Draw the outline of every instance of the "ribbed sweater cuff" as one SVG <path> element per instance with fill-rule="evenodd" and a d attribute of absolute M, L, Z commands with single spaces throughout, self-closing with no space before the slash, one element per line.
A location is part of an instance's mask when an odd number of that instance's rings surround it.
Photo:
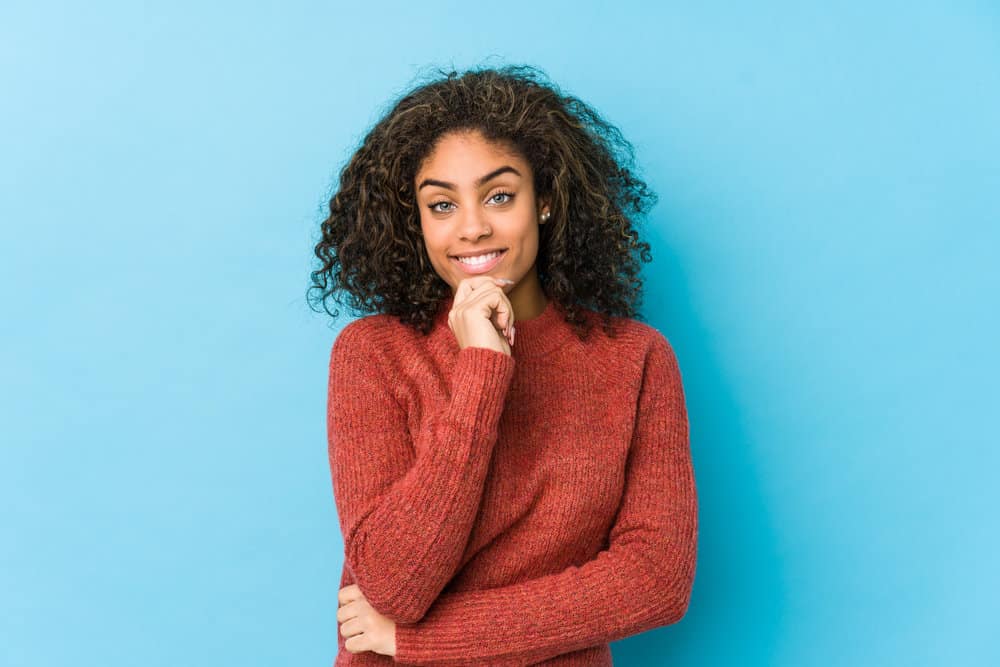
<path fill-rule="evenodd" d="M 514 374 L 515 362 L 512 356 L 489 348 L 471 346 L 460 349 L 450 380 L 453 408 L 449 417 L 461 426 L 471 429 L 484 424 L 496 424 L 504 407 L 506 395 Z"/>

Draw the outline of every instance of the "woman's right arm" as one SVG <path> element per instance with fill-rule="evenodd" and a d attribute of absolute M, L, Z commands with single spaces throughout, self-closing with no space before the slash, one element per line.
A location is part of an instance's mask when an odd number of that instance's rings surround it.
<path fill-rule="evenodd" d="M 506 395 L 512 379 L 515 362 L 511 356 L 485 347 L 466 346 L 458 352 L 447 398 L 424 421 L 424 429 L 410 437 L 406 415 L 397 402 L 380 359 L 386 347 L 370 323 L 360 319 L 345 326 L 331 350 L 327 419 L 329 455 L 336 505 L 345 546 L 345 564 L 374 610 L 400 624 L 419 621 L 458 569 L 478 509 Z"/>

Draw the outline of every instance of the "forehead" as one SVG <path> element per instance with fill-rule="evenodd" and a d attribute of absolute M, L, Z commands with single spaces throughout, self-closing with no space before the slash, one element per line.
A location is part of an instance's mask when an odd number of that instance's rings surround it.
<path fill-rule="evenodd" d="M 478 131 L 449 132 L 441 137 L 435 144 L 418 169 L 417 176 L 440 174 L 444 176 L 446 171 L 454 179 L 472 181 L 493 166 L 511 164 L 524 174 L 529 171 L 528 163 L 520 153 L 510 145 L 502 142 L 489 141 Z"/>

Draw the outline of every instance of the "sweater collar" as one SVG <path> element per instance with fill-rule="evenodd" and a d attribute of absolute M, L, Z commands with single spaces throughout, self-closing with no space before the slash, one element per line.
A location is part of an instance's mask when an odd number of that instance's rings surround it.
<path fill-rule="evenodd" d="M 564 345 L 576 335 L 572 328 L 565 320 L 559 304 L 550 297 L 543 311 L 536 317 L 524 320 L 516 319 L 514 324 L 515 330 L 515 342 L 511 349 L 513 358 L 532 358 L 547 354 Z M 450 328 L 447 321 L 454 299 L 453 295 L 441 300 L 435 319 L 433 328 L 429 335 L 429 341 L 432 347 L 441 352 L 455 354 L 460 350 L 458 342 Z"/>

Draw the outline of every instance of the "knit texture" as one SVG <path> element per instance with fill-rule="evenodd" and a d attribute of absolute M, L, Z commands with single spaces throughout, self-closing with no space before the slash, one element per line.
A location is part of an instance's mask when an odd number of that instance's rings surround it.
<path fill-rule="evenodd" d="M 339 631 L 336 665 L 612 665 L 609 642 L 679 621 L 687 610 L 694 580 L 697 545 L 697 499 L 681 373 L 671 346 L 661 332 L 637 320 L 616 317 L 621 332 L 610 338 L 597 325 L 586 342 L 579 340 L 552 299 L 539 317 L 517 321 L 512 356 L 483 347 L 460 348 L 446 321 L 453 299 L 443 300 L 431 333 L 424 337 L 387 314 L 370 315 L 346 324 L 333 345 L 330 360 L 327 430 L 334 496 L 346 552 L 340 587 L 357 584 L 373 608 L 396 623 L 397 656 L 348 652 Z M 584 311 L 597 324 L 598 313 Z"/>

